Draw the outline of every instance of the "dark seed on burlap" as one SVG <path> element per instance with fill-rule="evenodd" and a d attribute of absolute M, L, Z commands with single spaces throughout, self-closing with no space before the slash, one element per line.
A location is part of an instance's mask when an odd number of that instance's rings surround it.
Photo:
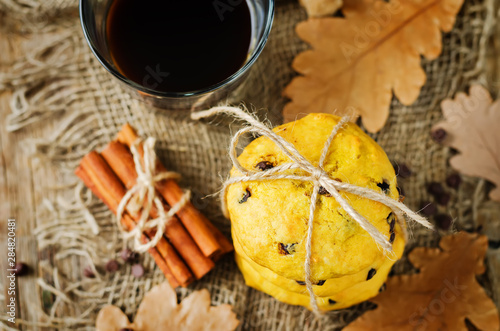
<path fill-rule="evenodd" d="M 120 256 L 123 261 L 127 263 L 132 263 L 136 261 L 138 257 L 138 254 L 127 248 L 120 252 Z"/>
<path fill-rule="evenodd" d="M 449 230 L 453 222 L 453 219 L 450 215 L 446 214 L 439 214 L 434 217 L 437 227 L 443 230 Z"/>
<path fill-rule="evenodd" d="M 443 192 L 443 193 L 436 195 L 436 201 L 439 205 L 443 206 L 447 206 L 451 198 L 450 194 L 446 192 Z"/>
<path fill-rule="evenodd" d="M 114 260 L 111 260 L 107 262 L 105 268 L 107 272 L 112 273 L 113 273 L 119 270 L 120 265 L 119 265 L 118 261 Z"/>
<path fill-rule="evenodd" d="M 77 12 L 78 2 L 73 0 L 0 0 L 0 9 L 14 26 L 35 31 L 34 38 L 41 34 L 52 39 L 9 66 L 7 72 L 0 70 L 0 90 L 12 90 L 12 112 L 5 120 L 9 130 L 14 131 L 30 125 L 23 133 L 30 137 L 30 130 L 51 121 L 59 125 L 46 140 L 27 141 L 26 147 L 41 159 L 40 168 L 53 165 L 70 175 L 83 155 L 95 148 L 101 148 L 114 137 L 124 123 L 129 122 L 144 136 L 157 137 L 159 158 L 171 169 L 183 175 L 182 186 L 189 187 L 205 196 L 217 192 L 230 169 L 226 147 L 238 123 L 231 123 L 218 118 L 207 124 L 189 121 L 189 113 L 155 111 L 133 99 L 121 85 L 102 68 L 90 51 L 82 35 Z M 60 300 L 53 319 L 49 307 L 43 322 L 55 329 L 92 328 L 99 308 L 109 303 L 122 307 L 127 314 L 133 315 L 147 290 L 152 286 L 164 281 L 164 277 L 148 256 L 140 256 L 140 262 L 148 271 L 140 278 L 131 276 L 128 268 L 120 268 L 113 277 L 92 281 L 92 285 L 84 288 L 78 286 L 83 276 L 78 270 L 89 264 L 100 265 L 124 248 L 109 211 L 82 187 L 74 188 L 75 178 L 61 176 L 59 195 L 67 204 L 59 204 L 56 198 L 50 198 L 53 209 L 43 209 L 36 221 L 39 229 L 36 235 L 39 251 L 49 248 L 55 251 L 56 258 L 41 261 L 47 276 L 43 281 L 55 288 L 54 295 L 67 294 L 67 298 Z M 436 61 L 421 60 L 428 79 L 415 105 L 403 106 L 397 99 L 393 100 L 387 124 L 379 133 L 371 135 L 385 150 L 390 160 L 404 160 L 413 174 L 405 179 L 406 203 L 412 210 L 417 210 L 420 201 L 429 199 L 425 185 L 431 181 L 444 182 L 450 171 L 448 160 L 451 152 L 431 138 L 431 128 L 442 116 L 439 103 L 445 98 L 467 90 L 472 81 L 484 80 L 484 67 L 488 36 L 495 13 L 495 0 L 467 0 L 451 33 L 444 35 L 443 53 Z M 177 291 L 181 300 L 194 289 L 209 288 L 213 305 L 230 303 L 242 322 L 238 330 L 329 331 L 339 330 L 370 306 L 366 303 L 340 311 L 332 311 L 318 318 L 304 308 L 287 305 L 247 287 L 234 262 L 229 258 L 223 258 L 209 275 L 192 287 Z M 293 27 L 307 16 L 296 1 L 278 0 L 273 28 L 267 45 L 245 82 L 227 101 L 237 104 L 241 101 L 258 110 L 259 116 L 276 125 L 282 122 L 281 110 L 286 101 L 280 93 L 295 74 L 290 67 L 294 56 L 309 47 L 297 38 Z M 467 179 L 459 188 L 455 198 L 446 207 L 461 228 L 476 228 L 472 218 L 487 199 L 483 185 L 472 179 Z M 217 200 L 208 197 L 203 213 L 229 237 L 230 233 L 229 221 L 222 217 Z M 408 246 L 434 246 L 438 243 L 436 234 L 414 226 Z M 413 269 L 404 257 L 393 268 L 393 274 L 405 273 Z M 58 271 L 59 282 L 52 279 L 56 267 Z M 486 280 L 488 294 L 494 290 Z M 35 187 L 41 193 L 49 187 Z"/>
<path fill-rule="evenodd" d="M 443 129 L 438 129 L 432 132 L 431 131 L 431 136 L 434 141 L 438 143 L 442 143 L 446 138 L 447 136 L 447 132 Z"/>
<path fill-rule="evenodd" d="M 138 278 L 142 277 L 143 276 L 145 271 L 144 272 L 144 267 L 140 264 L 134 264 L 133 266 L 132 264 L 131 271 L 132 275 Z"/>
<path fill-rule="evenodd" d="M 29 270 L 29 268 L 26 264 L 22 262 L 19 262 L 15 264 L 14 270 L 14 274 L 17 276 L 23 276 L 27 274 Z"/>
<path fill-rule="evenodd" d="M 408 178 L 412 175 L 412 171 L 410 169 L 407 164 L 403 163 L 399 164 L 395 164 L 394 169 L 395 167 L 396 175 L 402 178 Z"/>
<path fill-rule="evenodd" d="M 458 189 L 462 181 L 461 176 L 458 174 L 451 174 L 446 178 L 446 182 L 449 187 L 454 189 Z"/>
<path fill-rule="evenodd" d="M 438 210 L 436 205 L 434 203 L 427 201 L 425 201 L 421 203 L 420 208 L 420 213 L 425 216 L 431 216 L 436 214 Z"/>
<path fill-rule="evenodd" d="M 83 271 L 83 275 L 88 278 L 93 278 L 95 277 L 95 273 L 94 272 L 90 266 L 86 266 L 88 267 L 85 267 Z"/>
<path fill-rule="evenodd" d="M 445 193 L 444 189 L 441 183 L 435 182 L 431 182 L 428 186 L 428 192 L 436 197 L 437 196 L 441 194 Z"/>

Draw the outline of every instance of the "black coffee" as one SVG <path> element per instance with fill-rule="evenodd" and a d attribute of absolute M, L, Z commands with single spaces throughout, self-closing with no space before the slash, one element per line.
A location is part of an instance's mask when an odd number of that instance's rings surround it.
<path fill-rule="evenodd" d="M 238 71 L 244 63 L 248 55 L 251 36 L 251 16 L 246 0 L 115 0 L 111 6 L 107 21 L 107 37 L 112 57 L 121 73 L 129 79 L 143 86 L 162 92 L 184 92 L 202 89 L 222 81 Z"/>

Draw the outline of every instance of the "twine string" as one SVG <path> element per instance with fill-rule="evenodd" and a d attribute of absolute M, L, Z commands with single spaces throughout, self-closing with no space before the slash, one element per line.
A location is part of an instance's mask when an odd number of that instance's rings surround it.
<path fill-rule="evenodd" d="M 349 120 L 349 117 L 344 117 L 336 124 L 324 145 L 317 167 L 312 164 L 298 152 L 295 146 L 277 134 L 254 116 L 237 107 L 221 106 L 191 114 L 191 119 L 198 120 L 220 114 L 227 114 L 235 118 L 245 121 L 249 124 L 237 132 L 231 140 L 229 154 L 234 167 L 240 172 L 241 176 L 232 177 L 225 181 L 221 193 L 221 205 L 223 213 L 228 217 L 227 203 L 225 198 L 230 185 L 243 182 L 285 179 L 312 182 L 313 186 L 307 230 L 306 255 L 304 266 L 306 287 L 310 296 L 310 306 L 316 314 L 320 312 L 313 289 L 311 270 L 312 238 L 314 218 L 319 190 L 321 186 L 334 198 L 350 217 L 356 221 L 375 241 L 379 245 L 388 253 L 393 253 L 392 246 L 384 235 L 349 204 L 339 192 L 340 191 L 349 193 L 384 204 L 394 212 L 406 237 L 405 224 L 405 217 L 429 229 L 434 228 L 426 219 L 412 211 L 402 203 L 372 189 L 338 181 L 330 177 L 322 168 L 327 156 L 331 144 L 338 133 Z M 256 133 L 271 140 L 291 161 L 265 171 L 258 171 L 244 168 L 237 158 L 237 147 L 240 136 L 248 133 Z M 304 171 L 306 175 L 291 174 L 286 171 L 300 169 Z"/>
<path fill-rule="evenodd" d="M 156 141 L 153 137 L 149 137 L 144 142 L 138 138 L 131 146 L 130 149 L 132 154 L 137 175 L 136 184 L 128 190 L 118 205 L 116 221 L 125 239 L 133 238 L 134 246 L 134 250 L 140 253 L 144 253 L 149 249 L 156 246 L 162 238 L 168 224 L 190 199 L 190 191 L 186 191 L 180 200 L 166 212 L 164 205 L 156 192 L 155 185 L 159 181 L 172 179 L 176 180 L 180 179 L 180 175 L 175 172 L 167 171 L 159 173 L 156 172 L 156 155 L 154 148 Z M 135 227 L 129 231 L 123 228 L 121 221 L 125 210 L 135 213 L 141 212 Z M 144 243 L 141 241 L 143 233 L 149 230 L 155 230 L 156 232 L 148 242 Z M 150 212 L 154 205 L 158 212 L 158 217 L 153 219 L 149 219 Z M 136 146 L 142 143 L 143 147 L 143 162 Z"/>

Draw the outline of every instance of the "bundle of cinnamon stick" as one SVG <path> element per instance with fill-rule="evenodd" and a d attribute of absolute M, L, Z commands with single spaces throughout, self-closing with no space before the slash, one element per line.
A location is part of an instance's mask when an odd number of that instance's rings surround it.
<path fill-rule="evenodd" d="M 188 201 L 175 216 L 167 222 L 164 234 L 156 246 L 148 250 L 158 266 L 165 275 L 172 287 L 186 286 L 196 279 L 200 279 L 214 267 L 214 262 L 224 254 L 233 250 L 233 246 L 223 234 L 200 212 Z M 93 193 L 105 203 L 115 215 L 121 201 L 129 189 L 135 185 L 138 177 L 133 156 L 130 149 L 139 137 L 130 125 L 126 123 L 120 131 L 116 140 L 109 143 L 101 153 L 93 151 L 83 157 L 80 164 L 75 173 Z M 155 182 L 156 193 L 161 199 L 165 211 L 167 211 L 184 197 L 184 193 L 175 180 L 167 179 Z M 133 209 L 127 206 L 120 221 L 125 230 L 129 231 L 134 228 L 141 217 L 141 210 Z M 156 235 L 156 229 L 149 229 L 143 232 L 141 239 L 144 244 Z M 157 207 L 152 207 L 148 216 L 152 219 L 159 217 Z M 165 167 L 157 160 L 156 169 L 157 173 L 167 172 Z M 139 143 L 135 145 L 140 156 L 144 156 L 143 146 Z"/>

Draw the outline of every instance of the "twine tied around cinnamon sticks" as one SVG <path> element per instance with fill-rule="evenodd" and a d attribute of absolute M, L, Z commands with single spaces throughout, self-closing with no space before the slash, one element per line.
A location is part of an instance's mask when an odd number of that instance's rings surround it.
<path fill-rule="evenodd" d="M 154 148 L 156 140 L 149 136 L 144 142 L 140 139 L 136 139 L 130 148 L 134 161 L 137 174 L 137 182 L 125 195 L 119 203 L 116 215 L 116 220 L 125 239 L 134 238 L 134 250 L 138 252 L 143 253 L 156 246 L 162 238 L 168 223 L 185 205 L 190 199 L 190 190 L 185 191 L 180 201 L 173 205 L 167 213 L 160 199 L 156 194 L 155 183 L 163 180 L 172 179 L 180 180 L 180 174 L 171 171 L 167 171 L 156 173 L 156 155 Z M 126 207 L 136 212 L 143 210 L 139 220 L 134 228 L 128 231 L 122 226 L 122 218 Z M 142 243 L 142 234 L 149 229 L 156 229 L 155 235 L 147 242 Z M 159 216 L 153 219 L 148 218 L 153 205 L 156 206 Z M 137 149 L 138 144 L 142 144 L 144 153 L 143 163 L 141 161 L 141 156 Z"/>
<path fill-rule="evenodd" d="M 125 124 L 117 135 L 117 139 L 110 142 L 100 153 L 94 150 L 85 155 L 74 172 L 92 192 L 121 220 L 120 230 L 129 231 L 128 236 L 138 237 L 142 245 L 136 245 L 139 251 L 147 250 L 172 287 L 187 286 L 195 279 L 200 279 L 214 268 L 214 262 L 224 254 L 231 252 L 234 248 L 227 238 L 190 202 L 189 195 L 174 181 L 180 175 L 168 171 L 154 153 L 155 139 L 141 140 L 131 125 Z M 153 222 L 145 221 L 152 218 Z M 153 241 L 149 246 L 145 244 Z"/>
<path fill-rule="evenodd" d="M 394 212 L 406 236 L 406 229 L 404 224 L 405 216 L 410 220 L 414 221 L 430 229 L 434 228 L 426 219 L 412 211 L 402 203 L 374 190 L 338 181 L 330 177 L 322 168 L 332 142 L 336 135 L 348 121 L 349 117 L 343 117 L 334 127 L 323 148 L 318 165 L 316 167 L 298 152 L 295 146 L 274 132 L 254 116 L 237 107 L 214 107 L 208 110 L 192 113 L 191 118 L 196 120 L 219 114 L 226 114 L 246 122 L 250 125 L 239 130 L 231 140 L 229 153 L 233 166 L 243 175 L 226 180 L 221 191 L 221 201 L 223 213 L 228 216 L 227 204 L 225 198 L 228 189 L 231 184 L 243 182 L 285 179 L 313 182 L 313 186 L 308 223 L 306 250 L 306 256 L 304 265 L 306 286 L 310 297 L 310 306 L 316 314 L 320 312 L 312 286 L 311 275 L 311 264 L 313 223 L 319 189 L 321 185 L 359 225 L 364 230 L 387 252 L 392 253 L 392 246 L 384 235 L 374 226 L 354 209 L 341 195 L 338 191 L 343 191 L 384 204 Z M 258 171 L 244 168 L 237 159 L 236 147 L 240 136 L 247 133 L 255 133 L 266 137 L 276 144 L 280 149 L 291 161 L 264 171 Z M 306 172 L 306 175 L 286 174 L 285 170 L 300 169 Z"/>

